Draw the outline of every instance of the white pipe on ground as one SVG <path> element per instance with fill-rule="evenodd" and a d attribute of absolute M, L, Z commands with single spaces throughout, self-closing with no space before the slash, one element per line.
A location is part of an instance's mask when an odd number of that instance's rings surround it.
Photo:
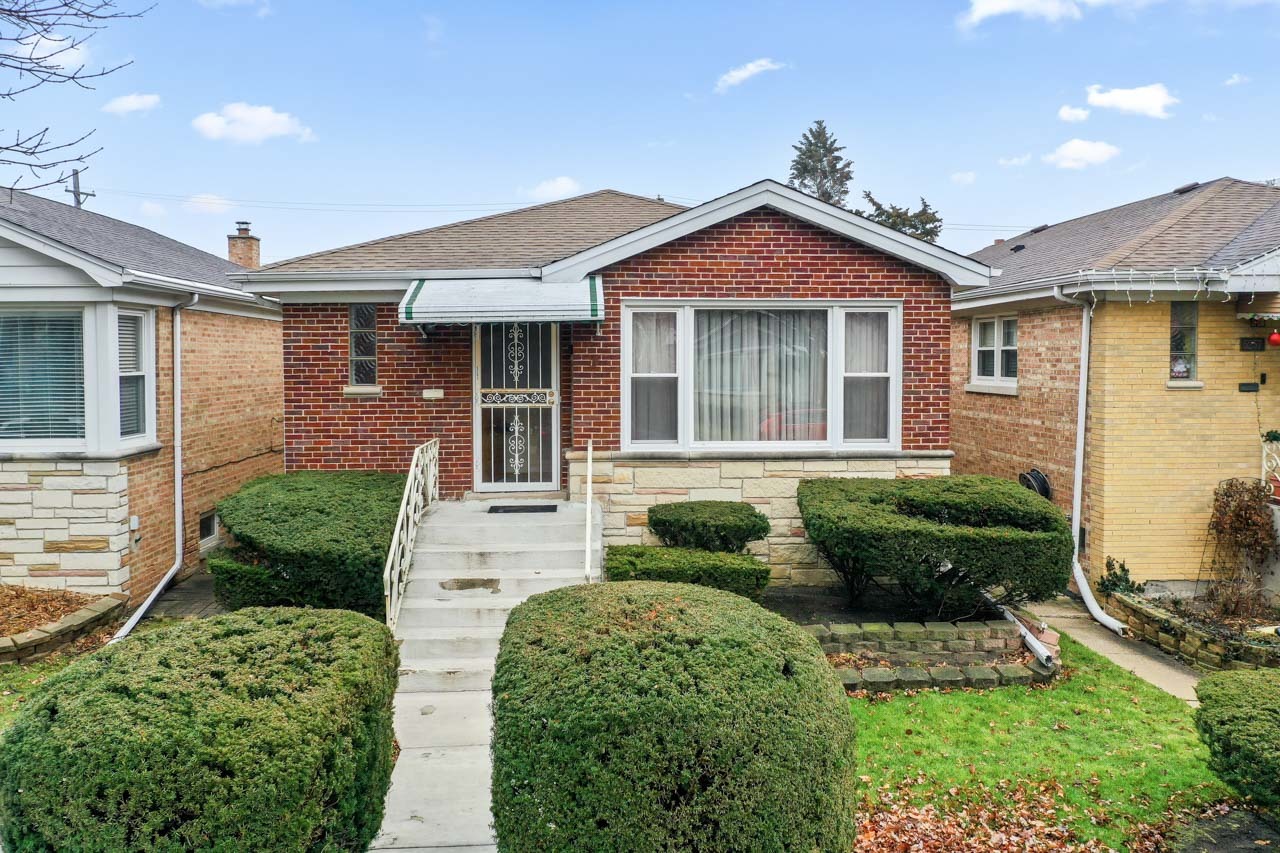
<path fill-rule="evenodd" d="M 1079 562 L 1082 509 L 1083 475 L 1085 460 L 1085 438 L 1087 423 L 1087 398 L 1090 351 L 1092 306 L 1086 302 L 1064 296 L 1060 284 L 1053 287 L 1053 298 L 1065 303 L 1080 306 L 1082 311 L 1082 325 L 1079 364 L 1079 375 L 1071 521 L 1072 525 L 1073 552 L 1072 557 L 1073 575 L 1081 596 L 1090 614 L 1097 622 L 1121 636 L 1125 635 L 1127 626 L 1105 613 L 1094 597 L 1088 578 Z"/>
<path fill-rule="evenodd" d="M 127 637 L 170 583 L 183 564 L 185 543 L 184 530 L 182 418 L 182 357 L 181 310 L 194 306 L 199 300 L 199 294 L 193 294 L 188 302 L 174 306 L 172 318 L 172 348 L 173 448 L 175 561 L 144 601 L 110 640 L 110 644 Z"/>

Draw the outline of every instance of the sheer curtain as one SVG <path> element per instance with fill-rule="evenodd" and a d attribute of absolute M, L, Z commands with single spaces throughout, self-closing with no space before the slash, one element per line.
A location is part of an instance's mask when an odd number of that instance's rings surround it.
<path fill-rule="evenodd" d="M 881 312 L 850 312 L 845 315 L 845 359 L 843 384 L 844 404 L 844 439 L 852 440 L 887 439 L 889 431 L 889 314 Z"/>
<path fill-rule="evenodd" d="M 695 314 L 694 438 L 698 441 L 821 441 L 827 438 L 827 311 L 697 310 Z"/>
<path fill-rule="evenodd" d="M 676 441 L 678 430 L 677 314 L 669 312 L 637 312 L 632 315 L 631 439 L 635 441 Z"/>

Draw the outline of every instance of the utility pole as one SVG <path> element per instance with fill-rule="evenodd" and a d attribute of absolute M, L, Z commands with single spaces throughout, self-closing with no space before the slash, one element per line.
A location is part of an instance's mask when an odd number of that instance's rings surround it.
<path fill-rule="evenodd" d="M 72 187 L 63 191 L 73 195 L 74 201 L 74 206 L 78 209 L 83 207 L 83 200 L 86 198 L 95 197 L 96 193 L 89 191 L 81 191 L 80 186 L 80 169 L 74 169 L 72 172 Z"/>

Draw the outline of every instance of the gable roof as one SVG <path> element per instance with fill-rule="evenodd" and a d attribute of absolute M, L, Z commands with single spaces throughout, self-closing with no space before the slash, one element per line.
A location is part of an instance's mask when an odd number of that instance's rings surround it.
<path fill-rule="evenodd" d="M 225 259 L 203 251 L 140 226 L 25 192 L 0 190 L 0 223 L 6 222 L 102 262 L 126 270 L 228 288 L 242 289 L 228 275 L 245 272 L 244 268 Z"/>
<path fill-rule="evenodd" d="M 673 215 L 685 209 L 682 205 L 607 189 L 562 200 L 416 231 L 307 255 L 261 267 L 261 272 L 301 272 L 514 269 L 538 267 Z"/>
<path fill-rule="evenodd" d="M 1280 187 L 1226 177 L 1152 197 L 1024 233 L 974 253 L 972 257 L 1003 271 L 994 284 L 1002 290 L 1012 290 L 1049 278 L 1093 270 L 1154 272 L 1232 267 L 1280 246 Z"/>

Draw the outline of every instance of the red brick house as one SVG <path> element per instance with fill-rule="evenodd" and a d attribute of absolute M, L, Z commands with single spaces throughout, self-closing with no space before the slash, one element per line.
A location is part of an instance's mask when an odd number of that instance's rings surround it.
<path fill-rule="evenodd" d="M 989 269 L 981 263 L 908 237 L 772 181 L 762 181 L 694 208 L 608 191 L 309 255 L 236 276 L 248 289 L 281 300 L 284 314 L 285 460 L 287 468 L 405 470 L 416 445 L 439 437 L 442 497 L 516 492 L 582 495 L 588 440 L 594 444 L 594 493 L 603 505 L 605 543 L 641 540 L 647 507 L 657 502 L 706 498 L 745 500 L 758 504 L 774 520 L 774 535 L 760 545 L 781 580 L 826 583 L 828 576 L 803 538 L 793 497 L 800 477 L 830 475 L 906 476 L 947 472 L 951 455 L 948 400 L 951 291 L 987 285 Z"/>
<path fill-rule="evenodd" d="M 221 538 L 213 507 L 247 480 L 283 469 L 279 306 L 247 292 L 227 278 L 245 267 L 126 222 L 17 191 L 0 195 L 0 583 L 73 590 L 89 594 L 125 593 L 138 605 L 167 577 L 192 564 Z M 245 226 L 229 238 L 232 257 L 256 264 L 257 240 Z"/>

